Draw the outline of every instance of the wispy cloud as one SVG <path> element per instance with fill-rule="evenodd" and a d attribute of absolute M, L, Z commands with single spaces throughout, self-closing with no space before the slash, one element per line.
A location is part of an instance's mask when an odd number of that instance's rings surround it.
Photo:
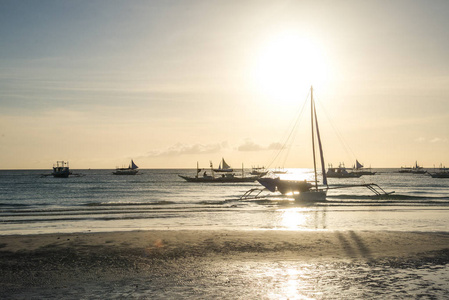
<path fill-rule="evenodd" d="M 448 138 L 444 138 L 436 137 L 432 138 L 418 137 L 420 138 L 416 138 L 415 141 L 421 143 L 444 143 L 449 142 Z"/>
<path fill-rule="evenodd" d="M 262 146 L 258 144 L 257 144 L 250 139 L 246 139 L 237 149 L 239 151 L 258 151 L 275 150 L 283 148 L 281 147 L 283 146 L 279 143 L 271 143 L 270 145 L 266 146 Z"/>
<path fill-rule="evenodd" d="M 430 143 L 437 143 L 448 142 L 448 139 L 446 138 L 442 138 L 436 137 L 432 139 L 431 138 Z"/>
<path fill-rule="evenodd" d="M 147 153 L 147 156 L 151 157 L 172 156 L 186 155 L 203 154 L 218 153 L 223 149 L 228 147 L 228 142 L 223 142 L 221 143 L 206 144 L 202 144 L 196 143 L 198 144 L 189 145 L 178 143 L 165 149 L 157 150 L 153 150 Z"/>

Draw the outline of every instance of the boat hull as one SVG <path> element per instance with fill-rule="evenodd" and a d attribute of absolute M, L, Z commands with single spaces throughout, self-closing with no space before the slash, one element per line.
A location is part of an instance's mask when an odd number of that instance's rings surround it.
<path fill-rule="evenodd" d="M 309 190 L 311 191 L 301 192 L 299 194 L 295 194 L 294 197 L 296 203 L 309 203 L 326 201 L 327 190 Z"/>
<path fill-rule="evenodd" d="M 281 180 L 277 177 L 275 178 L 267 177 L 263 177 L 256 180 L 270 191 L 273 192 L 278 191 L 283 194 L 308 191 L 312 185 L 306 181 Z"/>
<path fill-rule="evenodd" d="M 128 169 L 124 170 L 117 170 L 114 172 L 112 173 L 115 175 L 136 175 L 138 172 L 138 170 Z"/>
<path fill-rule="evenodd" d="M 449 178 L 449 172 L 443 172 L 441 173 L 429 173 L 432 178 Z"/>

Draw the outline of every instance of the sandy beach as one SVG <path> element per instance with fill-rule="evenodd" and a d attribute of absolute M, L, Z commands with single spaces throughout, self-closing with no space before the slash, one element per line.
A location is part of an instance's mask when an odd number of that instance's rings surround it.
<path fill-rule="evenodd" d="M 253 296 L 271 298 L 269 287 L 276 289 L 278 285 L 269 274 L 273 272 L 283 276 L 285 270 L 299 270 L 307 266 L 315 268 L 324 275 L 342 268 L 347 271 L 364 266 L 370 268 L 418 268 L 422 266 L 443 266 L 449 262 L 449 233 L 388 232 L 382 231 L 242 231 L 185 230 L 167 231 L 147 231 L 0 236 L 0 247 L 1 263 L 0 272 L 1 284 L 0 293 L 9 298 L 31 298 L 36 297 L 57 298 L 61 296 L 72 298 L 86 297 L 99 298 L 106 295 L 113 298 L 181 297 L 185 296 L 208 297 L 220 291 L 222 297 Z M 303 294 L 320 298 L 332 298 L 331 290 L 315 284 L 313 290 L 307 290 Z M 236 292 L 244 282 L 254 286 L 237 295 Z M 327 266 L 326 272 L 322 266 Z"/>

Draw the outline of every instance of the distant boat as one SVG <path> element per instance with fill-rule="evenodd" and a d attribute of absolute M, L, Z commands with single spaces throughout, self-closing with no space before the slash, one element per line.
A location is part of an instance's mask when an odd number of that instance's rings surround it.
<path fill-rule="evenodd" d="M 438 170 L 434 170 L 434 172 L 426 172 L 433 178 L 449 178 L 449 169 L 440 165 L 439 169 Z"/>
<path fill-rule="evenodd" d="M 261 166 L 263 167 L 252 167 L 252 171 L 250 173 L 251 175 L 262 176 L 266 175 L 269 171 L 270 170 L 265 169 L 265 167 Z"/>
<path fill-rule="evenodd" d="M 405 173 L 420 174 L 425 174 L 427 171 L 422 168 L 424 167 L 419 166 L 416 160 L 414 167 L 401 167 L 401 169 L 397 172 L 401 173 Z"/>
<path fill-rule="evenodd" d="M 216 175 L 214 170 L 211 166 L 210 173 L 209 175 L 206 170 L 200 169 L 197 162 L 196 174 L 194 177 L 179 175 L 178 176 L 189 182 L 215 183 L 230 183 L 249 182 L 253 182 L 257 180 L 260 176 L 250 176 L 246 177 L 244 174 L 244 170 L 242 165 L 242 176 L 237 176 L 233 173 L 228 173 L 224 174 Z M 201 171 L 204 173 L 200 176 Z"/>
<path fill-rule="evenodd" d="M 136 175 L 138 172 L 138 167 L 131 159 L 131 161 L 128 167 L 126 168 L 121 168 L 117 167 L 114 173 L 113 171 L 114 176 L 115 175 Z"/>
<path fill-rule="evenodd" d="M 356 160 L 356 163 L 353 169 L 354 170 L 353 172 L 357 174 L 360 174 L 361 176 L 366 175 L 374 175 L 377 173 L 371 171 L 371 168 L 368 169 L 364 169 L 364 166 Z"/>
<path fill-rule="evenodd" d="M 54 177 L 61 178 L 67 178 L 72 174 L 69 169 L 69 163 L 64 161 L 57 161 L 55 166 L 54 164 L 53 167 L 53 172 L 50 174 Z"/>
<path fill-rule="evenodd" d="M 332 165 L 329 166 L 326 174 L 328 178 L 358 178 L 362 176 L 362 174 L 353 172 L 348 172 L 344 164 L 340 163 L 339 167 L 337 168 L 332 167 Z"/>
<path fill-rule="evenodd" d="M 219 168 L 217 169 L 213 169 L 214 172 L 233 172 L 234 170 L 228 165 L 224 159 L 223 157 L 222 160 L 220 164 L 219 163 Z"/>
<path fill-rule="evenodd" d="M 272 173 L 277 174 L 286 174 L 288 171 L 283 168 L 279 168 L 281 167 L 277 168 L 273 169 L 275 170 L 271 170 Z"/>

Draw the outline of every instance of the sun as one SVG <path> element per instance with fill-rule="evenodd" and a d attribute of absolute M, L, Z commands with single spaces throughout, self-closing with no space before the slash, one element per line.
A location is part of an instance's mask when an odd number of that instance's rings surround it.
<path fill-rule="evenodd" d="M 329 72 L 324 53 L 317 43 L 308 38 L 302 37 L 296 34 L 288 33 L 284 33 L 269 40 L 262 46 L 260 51 L 256 58 L 253 70 L 255 83 L 258 90 L 277 100 L 289 102 L 298 100 L 298 96 L 303 94 L 305 90 L 309 89 L 311 85 L 316 86 L 321 86 L 325 84 L 328 78 Z"/>

